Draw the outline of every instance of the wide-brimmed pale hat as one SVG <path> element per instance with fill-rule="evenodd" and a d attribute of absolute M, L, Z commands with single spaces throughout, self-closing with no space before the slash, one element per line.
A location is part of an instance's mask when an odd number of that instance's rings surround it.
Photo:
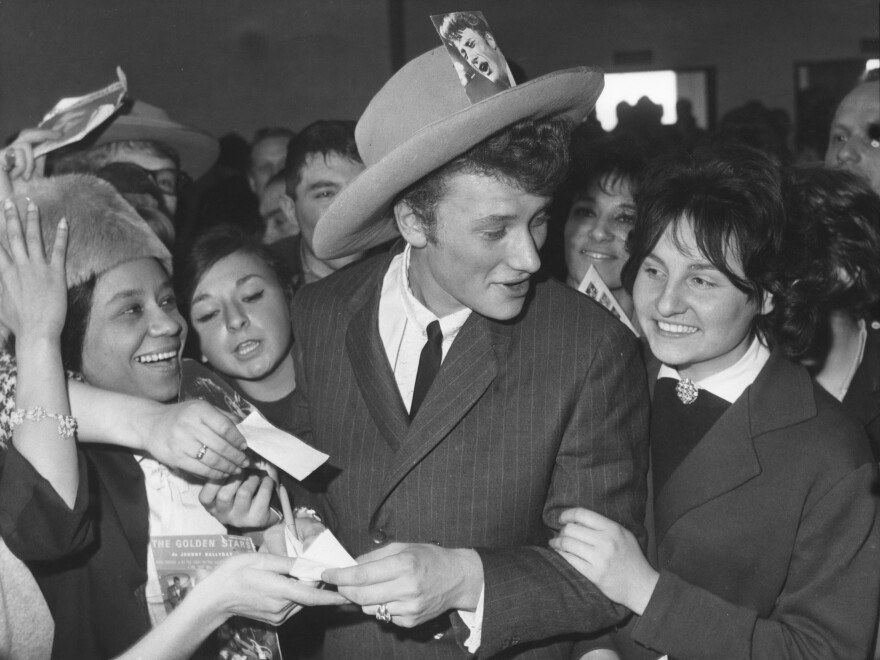
<path fill-rule="evenodd" d="M 373 98 L 358 122 L 355 133 L 358 150 L 367 169 L 342 190 L 316 225 L 313 238 L 313 250 L 321 258 L 338 258 L 376 246 L 399 235 L 390 209 L 394 198 L 412 184 L 497 132 L 521 120 L 567 117 L 578 123 L 587 118 L 603 88 L 603 72 L 597 68 L 579 67 L 551 73 L 500 92 L 475 103 L 470 101 L 445 47 L 441 46 L 414 59 L 398 71 Z"/>
<path fill-rule="evenodd" d="M 92 147 L 119 141 L 153 141 L 162 143 L 172 148 L 179 156 L 181 169 L 195 180 L 205 174 L 216 161 L 219 155 L 219 141 L 203 131 L 172 121 L 165 110 L 138 100 L 128 100 L 122 108 L 95 131 L 94 135 L 87 136 L 83 146 Z"/>

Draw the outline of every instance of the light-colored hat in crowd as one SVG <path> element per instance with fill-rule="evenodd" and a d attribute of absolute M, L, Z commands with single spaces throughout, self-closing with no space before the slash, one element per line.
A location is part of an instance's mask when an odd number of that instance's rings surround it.
<path fill-rule="evenodd" d="M 158 259 L 171 273 L 171 256 L 167 248 L 128 202 L 107 182 L 89 174 L 70 174 L 46 178 L 32 178 L 25 191 L 12 197 L 21 218 L 25 218 L 28 197 L 34 202 L 39 210 L 44 246 L 53 245 L 56 230 L 61 218 L 67 218 L 69 226 L 66 266 L 67 284 L 69 288 L 127 262 L 150 257 Z M 9 247 L 4 235 L 4 247 Z"/>
<path fill-rule="evenodd" d="M 87 144 L 91 147 L 119 141 L 153 141 L 162 143 L 172 148 L 179 156 L 181 169 L 195 180 L 207 172 L 218 158 L 220 149 L 218 140 L 203 131 L 172 121 L 165 110 L 136 99 L 128 107 L 125 106 L 96 131 L 95 137 L 89 136 Z"/>
<path fill-rule="evenodd" d="M 505 90 L 472 104 L 444 45 L 414 59 L 398 71 L 373 98 L 356 126 L 356 142 L 366 170 L 339 194 L 317 224 L 313 239 L 314 250 L 321 258 L 338 258 L 376 246 L 398 235 L 390 207 L 396 196 L 418 180 L 457 157 L 495 133 L 521 120 L 567 117 L 577 123 L 586 119 L 603 88 L 603 72 L 597 68 L 579 67 L 551 73 Z"/>

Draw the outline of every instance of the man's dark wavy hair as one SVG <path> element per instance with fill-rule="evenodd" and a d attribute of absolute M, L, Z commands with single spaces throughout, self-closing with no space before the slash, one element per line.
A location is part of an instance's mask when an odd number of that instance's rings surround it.
<path fill-rule="evenodd" d="M 551 197 L 564 180 L 567 173 L 569 157 L 569 138 L 571 126 L 569 120 L 557 118 L 544 120 L 523 120 L 494 134 L 452 161 L 427 175 L 402 192 L 395 201 L 405 201 L 422 222 L 430 240 L 434 239 L 436 231 L 436 208 L 447 192 L 447 184 L 452 176 L 461 173 L 491 177 L 533 195 Z"/>

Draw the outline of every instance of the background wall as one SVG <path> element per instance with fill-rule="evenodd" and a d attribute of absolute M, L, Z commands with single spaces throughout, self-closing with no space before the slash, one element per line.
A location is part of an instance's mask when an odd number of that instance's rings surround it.
<path fill-rule="evenodd" d="M 219 135 L 235 129 L 247 137 L 259 126 L 280 124 L 297 128 L 317 118 L 355 118 L 392 70 L 392 57 L 407 59 L 440 43 L 427 15 L 459 9 L 482 9 L 506 53 L 532 77 L 562 67 L 589 63 L 610 71 L 701 66 L 716 67 L 718 115 L 752 98 L 794 112 L 794 62 L 866 57 L 860 41 L 878 37 L 878 5 L 876 0 L 511 0 L 483 0 L 465 5 L 428 0 L 27 0 L 0 0 L 0 138 L 39 119 L 60 96 L 81 94 L 111 82 L 116 63 L 126 71 L 133 95 L 168 109 L 173 117 Z M 615 67 L 613 52 L 650 49 L 655 57 L 650 66 Z"/>
<path fill-rule="evenodd" d="M 61 96 L 76 96 L 113 82 L 117 63 L 126 72 L 131 95 L 167 109 L 174 119 L 201 127 L 217 136 L 235 129 L 249 139 L 256 128 L 267 125 L 302 126 L 318 118 L 357 118 L 366 102 L 391 73 L 387 0 L 83 0 L 0 0 L 0 138 L 37 121 Z"/>

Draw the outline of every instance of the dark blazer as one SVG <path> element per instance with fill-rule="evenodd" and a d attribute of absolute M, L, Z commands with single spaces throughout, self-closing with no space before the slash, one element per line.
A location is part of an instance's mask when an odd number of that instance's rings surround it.
<path fill-rule="evenodd" d="M 116 657 L 150 630 L 150 622 L 144 594 L 147 577 L 147 549 L 149 542 L 149 512 L 142 470 L 129 450 L 84 444 L 79 446 L 80 485 L 74 508 L 68 508 L 51 486 L 13 446 L 0 454 L 0 532 L 10 549 L 29 566 L 41 589 L 55 621 L 55 636 L 52 659 L 86 658 L 97 660 Z"/>
<path fill-rule="evenodd" d="M 855 373 L 843 402 L 844 407 L 864 426 L 876 461 L 880 461 L 880 321 L 867 321 L 868 334 L 862 361 Z"/>
<path fill-rule="evenodd" d="M 298 388 L 312 425 L 312 441 L 340 472 L 326 487 L 340 540 L 355 557 L 388 542 L 436 542 L 448 547 L 473 547 L 480 553 L 485 573 L 485 607 L 480 658 L 520 644 L 504 657 L 567 658 L 571 644 L 545 638 L 606 627 L 620 620 L 626 611 L 612 603 L 546 545 L 564 508 L 584 505 L 622 523 L 642 537 L 647 424 L 646 379 L 637 344 L 630 332 L 595 302 L 553 281 L 536 284 L 519 318 L 499 323 L 473 313 L 460 331 L 414 421 L 410 423 L 377 329 L 380 288 L 391 257 L 383 254 L 302 289 L 292 304 Z M 380 625 L 358 611 L 326 632 L 326 658 L 460 658 L 467 630 L 455 613 L 411 630 Z"/>
<path fill-rule="evenodd" d="M 666 652 L 673 659 L 863 659 L 869 654 L 880 600 L 880 532 L 876 494 L 877 469 L 861 428 L 845 414 L 838 402 L 812 381 L 806 370 L 775 351 L 751 387 L 734 403 L 678 467 L 654 499 L 655 566 L 660 568 L 660 581 L 642 617 L 634 617 L 621 651 L 624 658 L 656 658 Z"/>

